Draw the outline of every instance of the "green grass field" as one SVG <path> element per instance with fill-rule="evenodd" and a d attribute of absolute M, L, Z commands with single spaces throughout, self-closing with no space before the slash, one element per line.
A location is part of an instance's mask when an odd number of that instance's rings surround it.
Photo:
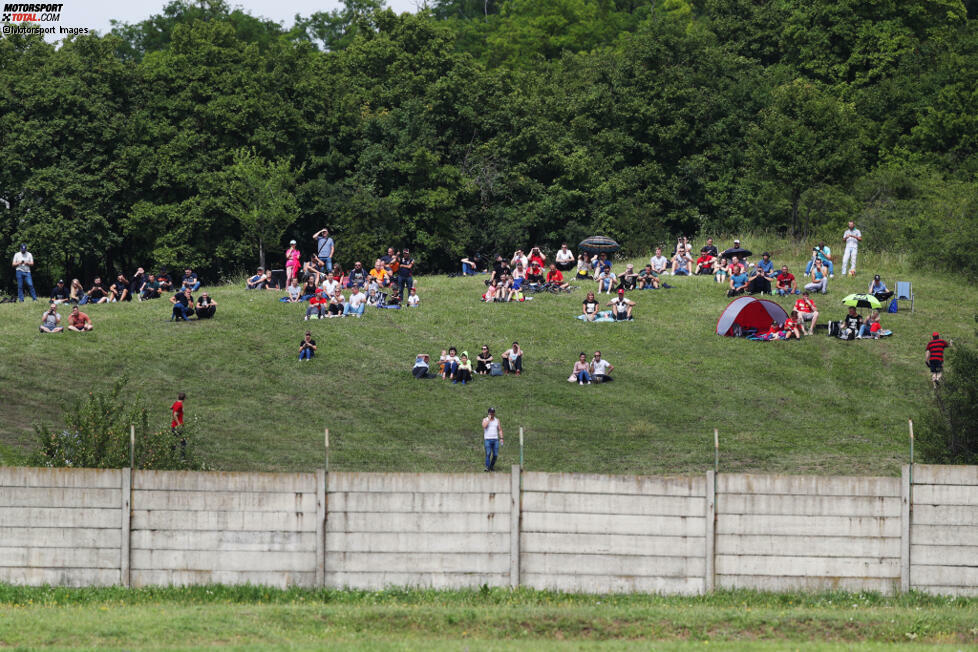
<path fill-rule="evenodd" d="M 874 594 L 825 593 L 772 595 L 747 592 L 725 592 L 689 598 L 642 595 L 590 596 L 519 590 L 455 591 L 393 590 L 378 592 L 277 590 L 252 587 L 199 587 L 184 589 L 84 589 L 20 588 L 0 585 L 0 647 L 110 649 L 193 649 L 212 646 L 271 649 L 342 648 L 371 649 L 666 649 L 796 649 L 829 650 L 858 649 L 961 649 L 978 645 L 978 603 L 973 599 L 939 598 L 913 594 L 888 599 Z"/>
<path fill-rule="evenodd" d="M 97 329 L 89 334 L 38 335 L 42 303 L 0 304 L 0 463 L 22 463 L 33 442 L 33 422 L 60 423 L 61 404 L 128 373 L 131 391 L 146 398 L 159 425 L 168 421 L 168 407 L 178 391 L 186 391 L 188 415 L 201 421 L 200 453 L 216 469 L 309 470 L 323 465 L 323 427 L 330 427 L 332 470 L 481 471 L 481 419 L 488 405 L 496 406 L 507 436 L 501 462 L 504 467 L 517 460 L 517 427 L 526 430 L 526 468 L 533 470 L 627 473 L 697 473 L 713 466 L 712 429 L 721 430 L 721 469 L 831 474 L 895 474 L 908 457 L 907 421 L 930 401 L 929 379 L 923 361 L 923 347 L 934 328 L 955 339 L 974 333 L 973 312 L 978 290 L 953 276 L 912 270 L 903 256 L 862 253 L 859 278 L 834 280 L 829 294 L 816 299 L 824 320 L 841 318 L 843 295 L 863 290 L 877 270 L 892 289 L 897 280 L 913 280 L 918 299 L 915 313 L 883 314 L 883 325 L 896 333 L 886 340 L 843 342 L 821 335 L 798 342 L 757 343 L 714 335 L 715 322 L 729 300 L 710 278 L 677 278 L 674 290 L 637 292 L 634 323 L 586 324 L 576 319 L 585 289 L 569 295 L 541 295 L 524 304 L 481 304 L 482 278 L 419 277 L 420 309 L 369 310 L 366 317 L 303 322 L 300 306 L 278 303 L 278 292 L 248 292 L 232 286 L 210 288 L 220 307 L 214 321 L 171 324 L 167 300 L 87 307 Z M 452 344 L 474 356 L 483 342 L 498 356 L 514 339 L 524 345 L 526 372 L 523 377 L 481 378 L 465 387 L 438 380 L 415 381 L 408 372 L 417 351 L 435 356 Z M 597 349 L 615 366 L 615 383 L 582 387 L 566 381 L 577 353 Z M 777 266 L 786 261 L 797 275 L 809 250 L 798 243 L 744 239 L 755 252 L 770 248 Z M 308 326 L 321 347 L 312 363 L 297 362 L 297 344 Z"/>

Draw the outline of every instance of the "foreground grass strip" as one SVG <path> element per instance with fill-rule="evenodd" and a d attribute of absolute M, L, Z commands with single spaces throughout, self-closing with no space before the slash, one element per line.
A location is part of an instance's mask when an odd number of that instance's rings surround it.
<path fill-rule="evenodd" d="M 253 587 L 197 587 L 190 589 L 61 589 L 0 586 L 0 645 L 34 647 L 193 647 L 217 645 L 310 646 L 325 643 L 378 647 L 457 642 L 583 642 L 618 641 L 625 644 L 643 641 L 744 643 L 765 640 L 806 647 L 812 640 L 835 644 L 894 643 L 978 645 L 978 600 L 934 597 L 915 594 L 887 599 L 875 594 L 822 593 L 778 595 L 736 592 L 686 598 L 639 595 L 591 596 L 520 590 L 447 591 L 278 591 Z"/>

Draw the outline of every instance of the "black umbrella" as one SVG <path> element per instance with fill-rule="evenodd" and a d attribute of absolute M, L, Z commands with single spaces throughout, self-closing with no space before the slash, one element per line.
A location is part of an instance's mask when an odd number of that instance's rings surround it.
<path fill-rule="evenodd" d="M 600 252 L 611 253 L 620 249 L 620 245 L 612 239 L 604 236 L 591 236 L 582 241 L 577 248 L 590 253 L 602 253 Z"/>
<path fill-rule="evenodd" d="M 748 257 L 752 255 L 752 251 L 739 247 L 733 247 L 722 252 L 720 257 L 726 257 L 724 258 L 731 259 L 734 255 L 742 259 Z"/>

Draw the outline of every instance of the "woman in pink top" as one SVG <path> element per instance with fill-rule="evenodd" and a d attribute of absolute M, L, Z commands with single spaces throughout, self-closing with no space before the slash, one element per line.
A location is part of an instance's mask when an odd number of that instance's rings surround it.
<path fill-rule="evenodd" d="M 297 277 L 301 267 L 300 258 L 300 252 L 296 245 L 296 240 L 291 240 L 289 249 L 286 252 L 286 261 L 287 285 L 291 283 L 292 278 Z"/>

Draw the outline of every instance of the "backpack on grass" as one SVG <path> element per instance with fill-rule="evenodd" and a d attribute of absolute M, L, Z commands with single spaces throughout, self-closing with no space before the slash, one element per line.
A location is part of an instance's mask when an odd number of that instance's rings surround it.
<path fill-rule="evenodd" d="M 494 362 L 490 363 L 490 367 L 489 376 L 502 376 L 503 372 L 501 363 Z"/>

